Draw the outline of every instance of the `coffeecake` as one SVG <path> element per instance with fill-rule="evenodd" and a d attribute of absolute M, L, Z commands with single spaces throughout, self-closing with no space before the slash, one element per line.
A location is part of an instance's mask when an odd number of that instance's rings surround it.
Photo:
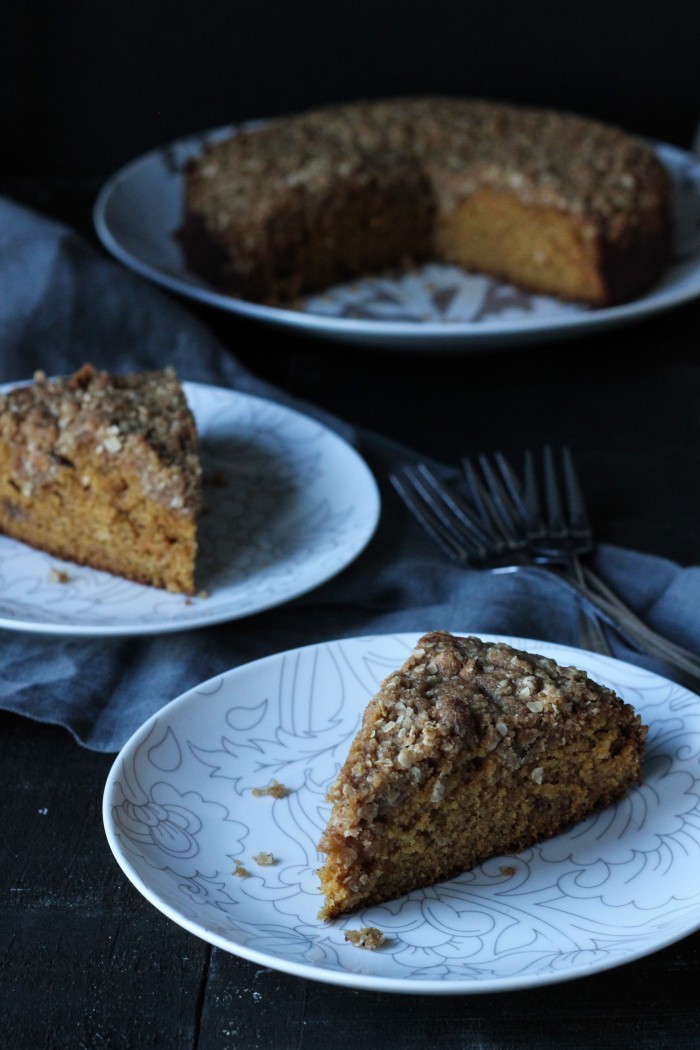
<path fill-rule="evenodd" d="M 554 660 L 497 643 L 435 631 L 422 637 L 402 667 L 387 677 L 367 707 L 345 763 L 329 794 L 332 812 L 319 846 L 326 859 L 319 873 L 325 902 L 320 917 L 327 919 L 454 877 L 493 857 L 518 852 L 560 832 L 623 795 L 640 776 L 646 728 L 632 708 L 608 688 L 591 680 L 583 670 L 559 666 Z"/>
<path fill-rule="evenodd" d="M 265 302 L 285 302 L 349 278 L 430 258 L 509 280 L 523 289 L 599 306 L 623 302 L 643 293 L 659 278 L 671 259 L 670 179 L 655 150 L 632 135 L 600 121 L 556 111 L 491 102 L 445 98 L 415 98 L 345 104 L 276 119 L 257 127 L 242 128 L 224 141 L 209 146 L 189 164 L 185 173 L 181 243 L 190 268 L 232 295 Z"/>
<path fill-rule="evenodd" d="M 71 377 L 49 378 L 38 372 L 32 382 L 0 395 L 0 531 L 58 557 L 158 587 L 189 594 L 194 593 L 197 544 L 197 518 L 201 501 L 201 476 L 195 422 L 174 369 L 114 376 L 87 364 Z"/>

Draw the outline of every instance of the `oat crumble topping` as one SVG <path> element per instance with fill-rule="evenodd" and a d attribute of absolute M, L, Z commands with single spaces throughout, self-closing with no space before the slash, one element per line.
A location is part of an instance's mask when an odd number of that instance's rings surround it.
<path fill-rule="evenodd" d="M 253 788 L 252 793 L 254 797 L 263 797 L 284 798 L 288 793 L 286 786 L 273 779 L 269 785 L 263 788 Z"/>
<path fill-rule="evenodd" d="M 652 212 L 666 188 L 666 178 L 652 151 L 634 136 L 600 121 L 556 111 L 513 106 L 490 101 L 443 98 L 389 99 L 328 107 L 267 122 L 262 128 L 242 129 L 229 140 L 210 146 L 190 170 L 198 180 L 197 191 L 214 195 L 212 233 L 221 233 L 236 225 L 241 253 L 252 247 L 260 226 L 285 206 L 294 192 L 300 200 L 325 191 L 340 179 L 353 179 L 361 186 L 381 176 L 382 169 L 401 161 L 409 167 L 421 162 L 444 204 L 450 206 L 482 185 L 517 191 L 522 199 L 536 205 L 564 208 L 581 216 L 594 215 L 613 234 L 630 208 Z"/>
<path fill-rule="evenodd" d="M 401 671 L 389 676 L 365 711 L 364 722 L 372 729 L 360 752 L 352 752 L 346 767 L 328 793 L 329 802 L 342 803 L 343 820 L 353 814 L 343 834 L 350 839 L 371 827 L 415 785 L 422 783 L 441 762 L 441 757 L 457 748 L 472 752 L 475 759 L 493 752 L 510 769 L 535 760 L 537 755 L 564 742 L 575 724 L 577 709 L 612 708 L 621 702 L 611 690 L 592 681 L 585 672 L 573 667 L 562 667 L 545 656 L 529 654 L 503 644 L 486 643 L 475 637 L 456 638 L 442 631 L 425 635 Z M 444 789 L 438 778 L 430 799 L 438 805 Z M 543 769 L 536 765 L 531 775 L 534 783 L 542 783 Z M 333 817 L 325 834 L 332 834 Z"/>
<path fill-rule="evenodd" d="M 252 860 L 260 866 L 273 866 L 277 861 L 273 853 L 262 851 L 252 857 Z"/>
<path fill-rule="evenodd" d="M 91 446 L 104 457 L 119 455 L 122 463 L 137 474 L 145 494 L 186 517 L 195 517 L 200 508 L 201 471 L 198 462 L 195 425 L 172 367 L 144 374 L 110 375 L 87 364 L 73 376 L 49 379 L 43 371 L 36 371 L 33 384 L 18 387 L 0 397 L 0 436 L 19 451 L 10 468 L 25 497 L 54 479 L 60 470 L 70 465 L 76 449 Z M 89 489 L 90 477 L 82 476 L 80 484 Z"/>
<path fill-rule="evenodd" d="M 358 930 L 349 930 L 345 932 L 345 940 L 355 946 L 368 950 L 378 950 L 385 942 L 385 936 L 377 927 L 364 927 Z"/>

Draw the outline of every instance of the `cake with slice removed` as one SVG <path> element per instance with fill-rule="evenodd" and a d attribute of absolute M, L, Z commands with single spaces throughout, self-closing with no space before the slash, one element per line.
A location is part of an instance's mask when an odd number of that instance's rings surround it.
<path fill-rule="evenodd" d="M 435 632 L 423 636 L 403 666 L 387 677 L 367 707 L 347 759 L 328 795 L 334 807 L 318 848 L 327 856 L 319 874 L 325 902 L 320 917 L 326 920 L 455 876 L 491 857 L 518 852 L 556 834 L 623 795 L 640 776 L 646 728 L 632 707 L 607 688 L 592 681 L 584 671 L 499 643 Z"/>
<path fill-rule="evenodd" d="M 657 282 L 673 259 L 672 182 L 654 147 L 617 127 L 569 113 L 477 99 L 420 97 L 382 99 L 336 104 L 238 129 L 223 141 L 210 141 L 183 171 L 183 221 L 179 236 L 188 267 L 226 293 L 274 305 L 293 305 L 295 298 L 351 279 L 433 260 L 507 280 L 527 291 L 603 307 L 632 300 Z"/>
<path fill-rule="evenodd" d="M 195 422 L 174 369 L 112 376 L 87 364 L 72 376 L 49 379 L 39 371 L 32 382 L 0 395 L 0 531 L 58 557 L 172 591 L 193 594 L 197 544 L 197 519 L 201 501 L 201 476 Z"/>

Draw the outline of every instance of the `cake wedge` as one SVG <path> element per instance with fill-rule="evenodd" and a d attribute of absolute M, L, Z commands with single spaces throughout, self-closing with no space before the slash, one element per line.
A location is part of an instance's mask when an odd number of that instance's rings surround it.
<path fill-rule="evenodd" d="M 318 848 L 326 857 L 319 874 L 324 904 L 319 916 L 325 920 L 454 877 L 491 857 L 518 852 L 560 832 L 623 795 L 640 777 L 646 728 L 633 708 L 608 688 L 591 680 L 584 671 L 506 645 L 437 631 L 423 636 L 401 668 L 386 678 L 367 708 L 346 760 L 328 796 L 333 808 Z"/>
<path fill-rule="evenodd" d="M 0 394 L 0 531 L 55 556 L 167 590 L 189 594 L 194 593 L 198 514 L 201 502 L 201 472 L 195 422 L 174 369 L 114 375 L 87 364 L 70 377 L 47 378 L 43 372 L 36 373 L 33 382 Z"/>

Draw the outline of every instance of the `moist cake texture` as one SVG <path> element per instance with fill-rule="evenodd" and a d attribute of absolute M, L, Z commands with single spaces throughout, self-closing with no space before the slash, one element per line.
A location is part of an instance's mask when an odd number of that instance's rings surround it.
<path fill-rule="evenodd" d="M 169 590 L 193 594 L 197 541 L 197 518 L 201 501 L 201 476 L 194 420 L 174 369 L 114 376 L 87 364 L 73 376 L 50 379 L 38 372 L 32 382 L 0 396 L 0 531 L 56 556 Z"/>
<path fill-rule="evenodd" d="M 474 638 L 435 632 L 423 636 L 402 668 L 387 677 L 367 707 L 347 759 L 328 796 L 334 807 L 318 848 L 327 856 L 319 875 L 325 902 L 319 917 L 328 919 L 455 876 L 491 857 L 518 852 L 556 834 L 623 795 L 631 783 L 639 780 L 646 729 L 630 705 L 574 667 L 560 667 L 552 659 Z"/>
<path fill-rule="evenodd" d="M 208 146 L 186 168 L 181 242 L 190 267 L 233 295 L 270 302 L 285 301 L 354 276 L 432 258 L 507 279 L 526 289 L 601 306 L 624 301 L 644 292 L 661 274 L 671 259 L 670 187 L 667 172 L 653 149 L 619 128 L 577 115 L 492 102 L 446 98 L 406 98 L 339 105 L 276 119 L 260 127 L 244 128 L 225 141 Z"/>

